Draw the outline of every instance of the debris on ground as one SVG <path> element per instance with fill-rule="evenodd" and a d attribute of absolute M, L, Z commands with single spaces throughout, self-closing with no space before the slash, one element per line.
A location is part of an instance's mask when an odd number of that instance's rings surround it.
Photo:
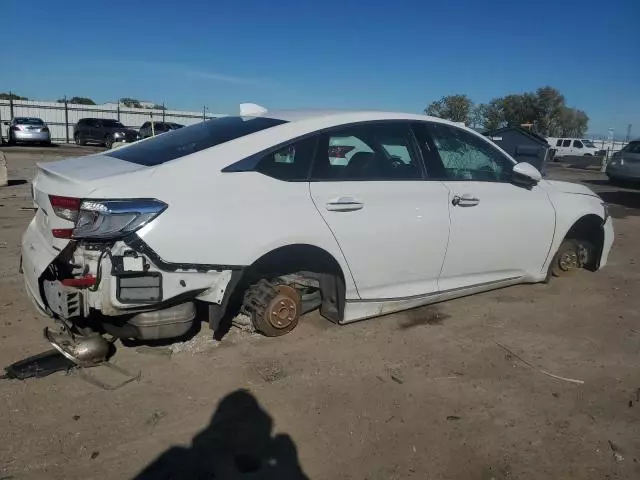
<path fill-rule="evenodd" d="M 169 348 L 173 354 L 180 353 L 192 353 L 190 354 L 202 353 L 218 346 L 219 342 L 213 339 L 211 335 L 203 333 L 201 333 L 186 341 L 174 343 Z"/>
<path fill-rule="evenodd" d="M 159 421 L 167 415 L 167 413 L 161 410 L 154 410 L 149 417 L 146 422 L 149 425 L 155 426 Z"/>
<path fill-rule="evenodd" d="M 543 374 L 561 381 L 578 384 L 582 384 L 586 383 L 582 380 L 569 378 L 556 375 L 537 367 L 520 356 L 501 343 L 495 342 L 496 344 L 507 352 L 509 359 L 515 357 L 527 366 Z"/>
<path fill-rule="evenodd" d="M 620 447 L 614 443 L 610 440 L 608 440 L 609 445 L 612 452 L 613 456 L 617 462 L 622 462 L 624 459 L 623 455 L 620 453 L 621 451 Z"/>
<path fill-rule="evenodd" d="M 68 372 L 76 366 L 74 362 L 65 357 L 56 350 L 51 350 L 27 357 L 4 368 L 5 374 L 0 376 L 0 378 L 24 380 L 32 377 L 39 378 L 45 377 L 53 373 L 60 371 Z"/>

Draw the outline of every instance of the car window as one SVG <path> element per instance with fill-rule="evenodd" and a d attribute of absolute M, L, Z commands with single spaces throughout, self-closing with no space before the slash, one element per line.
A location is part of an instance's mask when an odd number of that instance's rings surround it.
<path fill-rule="evenodd" d="M 510 181 L 514 163 L 484 139 L 462 129 L 443 124 L 431 123 L 427 127 L 440 158 L 443 169 L 433 169 L 436 171 L 441 170 L 445 179 L 452 180 L 497 181 Z"/>
<path fill-rule="evenodd" d="M 562 147 L 562 139 L 558 139 L 556 143 L 556 146 L 560 147 L 561 145 Z"/>
<path fill-rule="evenodd" d="M 277 179 L 289 181 L 307 181 L 317 142 L 317 136 L 287 145 L 266 155 L 259 161 L 256 170 L 261 173 Z"/>
<path fill-rule="evenodd" d="M 573 147 L 575 148 L 579 148 L 579 149 L 583 148 L 583 145 L 581 141 L 579 140 L 574 140 L 573 143 Z"/>
<path fill-rule="evenodd" d="M 566 147 L 570 147 L 571 143 L 571 140 L 567 139 L 566 139 L 564 140 L 563 141 L 563 145 L 561 146 Z"/>
<path fill-rule="evenodd" d="M 140 127 L 143 128 L 148 128 L 150 124 L 150 122 L 146 122 Z"/>
<path fill-rule="evenodd" d="M 15 124 L 26 125 L 43 125 L 44 123 L 41 119 L 32 117 L 17 117 L 13 120 Z"/>
<path fill-rule="evenodd" d="M 108 119 L 103 119 L 105 120 L 101 120 L 102 124 L 106 127 L 119 127 L 124 128 L 124 125 L 120 122 L 116 120 Z"/>
<path fill-rule="evenodd" d="M 412 151 L 412 136 L 408 125 L 403 123 L 377 123 L 332 130 L 321 135 L 318 144 L 312 176 L 312 180 L 319 181 L 362 180 L 413 180 L 422 178 L 422 170 L 418 159 Z"/>
<path fill-rule="evenodd" d="M 172 131 L 143 142 L 133 144 L 125 148 L 109 151 L 107 155 L 130 162 L 148 166 L 158 165 L 253 133 L 282 124 L 287 122 L 282 120 L 263 117 L 241 117 L 231 116 L 209 120 L 187 127 Z"/>

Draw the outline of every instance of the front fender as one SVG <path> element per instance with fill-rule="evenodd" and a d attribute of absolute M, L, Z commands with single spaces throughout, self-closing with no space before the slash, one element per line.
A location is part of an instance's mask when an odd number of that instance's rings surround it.
<path fill-rule="evenodd" d="M 547 259 L 544 264 L 541 273 L 546 272 L 555 254 L 571 228 L 581 219 L 587 216 L 594 215 L 601 219 L 604 237 L 603 251 L 601 254 L 600 266 L 605 265 L 601 262 L 604 255 L 604 261 L 606 264 L 606 257 L 613 241 L 613 229 L 610 218 L 607 218 L 604 207 L 604 203 L 600 197 L 593 195 L 568 193 L 553 191 L 550 195 L 556 211 L 556 226 L 554 235 Z"/>

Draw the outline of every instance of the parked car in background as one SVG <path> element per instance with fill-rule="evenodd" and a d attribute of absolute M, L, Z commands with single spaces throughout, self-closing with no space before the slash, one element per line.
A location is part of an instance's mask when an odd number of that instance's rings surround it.
<path fill-rule="evenodd" d="M 574 138 L 566 138 L 548 137 L 546 140 L 554 151 L 554 158 L 560 158 L 566 156 L 596 156 L 600 153 L 600 149 L 590 140 Z"/>
<path fill-rule="evenodd" d="M 179 124 L 171 122 L 153 122 L 153 131 L 152 128 L 152 122 L 148 121 L 143 124 L 140 129 L 139 134 L 142 139 L 156 135 L 179 129 L 184 127 L 184 125 Z"/>
<path fill-rule="evenodd" d="M 614 153 L 606 168 L 606 173 L 612 183 L 627 181 L 629 182 L 633 181 L 636 182 L 640 181 L 640 139 L 636 139 L 627 144 L 622 150 Z"/>
<path fill-rule="evenodd" d="M 613 239 L 613 226 L 605 204 L 593 191 L 580 184 L 545 180 L 530 163 L 516 163 L 507 153 L 477 132 L 444 120 L 423 115 L 378 112 L 262 111 L 257 115 L 230 116 L 208 121 L 101 155 L 39 164 L 33 184 L 36 214 L 22 239 L 22 264 L 27 291 L 43 313 L 84 335 L 92 328 L 120 337 L 147 340 L 182 336 L 194 326 L 197 303 L 205 308 L 210 326 L 216 329 L 233 295 L 239 299 L 253 329 L 268 336 L 283 335 L 294 328 L 303 312 L 319 307 L 323 317 L 341 324 L 514 284 L 540 282 L 584 268 L 596 270 L 605 265 Z M 81 334 L 61 343 L 51 340 L 62 350 L 83 340 Z M 305 303 L 315 289 L 317 303 Z"/>
<path fill-rule="evenodd" d="M 125 142 L 130 143 L 136 141 L 139 137 L 138 132 L 125 126 L 119 121 L 112 119 L 85 118 L 78 121 L 74 128 L 74 142 L 79 145 L 84 145 L 88 143 L 98 143 L 108 148 L 112 148 L 114 142 Z"/>
<path fill-rule="evenodd" d="M 50 130 L 46 124 L 42 119 L 33 117 L 15 117 L 9 122 L 5 122 L 5 125 L 9 127 L 7 134 L 9 144 L 22 143 L 28 143 L 51 144 Z"/>

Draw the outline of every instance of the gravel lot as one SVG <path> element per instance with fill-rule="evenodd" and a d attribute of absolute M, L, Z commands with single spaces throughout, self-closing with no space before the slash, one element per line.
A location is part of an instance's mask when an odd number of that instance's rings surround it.
<path fill-rule="evenodd" d="M 640 273 L 635 262 L 640 259 L 640 191 L 609 186 L 602 173 L 553 164 L 548 177 L 587 183 L 611 203 L 617 236 L 608 267 L 597 273 L 583 272 L 545 284 L 513 287 L 338 328 L 312 313 L 288 336 L 270 339 L 233 330 L 219 342 L 212 341 L 206 328 L 190 342 L 169 348 L 119 347 L 113 362 L 142 376 L 140 380 L 113 391 L 103 391 L 74 374 L 19 381 L 0 381 L 0 479 L 151 478 L 189 478 L 189 467 L 204 464 L 215 471 L 215 478 L 298 478 L 327 479 L 569 479 L 640 478 Z M 64 147 L 50 149 L 6 147 L 11 186 L 0 189 L 0 366 L 50 348 L 41 335 L 46 320 L 38 316 L 24 293 L 18 266 L 20 237 L 32 215 L 28 185 L 35 162 L 88 153 L 99 149 Z M 553 379 L 540 371 L 585 382 L 581 384 Z M 100 378 L 110 372 L 99 366 L 90 373 Z"/>

